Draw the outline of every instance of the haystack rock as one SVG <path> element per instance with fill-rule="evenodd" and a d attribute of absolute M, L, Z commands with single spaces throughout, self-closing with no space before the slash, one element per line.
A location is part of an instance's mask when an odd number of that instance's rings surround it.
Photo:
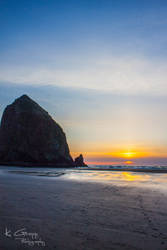
<path fill-rule="evenodd" d="M 70 157 L 69 148 L 66 139 L 66 137 L 62 129 L 52 118 L 48 113 L 35 102 L 25 94 L 19 98 L 15 100 L 12 104 L 7 106 L 3 114 L 0 127 L 0 164 L 33 166 L 37 165 L 38 166 L 67 166 L 71 167 L 75 165 L 71 156 Z"/>
<path fill-rule="evenodd" d="M 76 156 L 74 163 L 75 161 L 75 166 L 79 167 L 83 167 L 84 165 L 84 167 L 88 166 L 84 163 L 84 159 L 82 154 L 80 154 L 77 158 Z"/>

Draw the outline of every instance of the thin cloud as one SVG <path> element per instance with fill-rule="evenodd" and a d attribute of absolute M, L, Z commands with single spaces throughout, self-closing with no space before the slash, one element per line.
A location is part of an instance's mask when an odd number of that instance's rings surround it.
<path fill-rule="evenodd" d="M 153 62 L 145 58 L 138 59 L 133 57 L 113 57 L 109 59 L 102 58 L 89 62 L 87 66 L 82 66 L 78 69 L 70 68 L 62 69 L 43 67 L 34 67 L 32 68 L 24 66 L 11 67 L 1 68 L 0 73 L 0 82 L 6 81 L 15 83 L 26 84 L 36 84 L 45 85 L 49 84 L 59 86 L 84 88 L 108 91 L 115 94 L 126 94 L 131 95 L 135 94 L 158 95 L 167 95 L 167 86 L 166 82 L 167 76 L 167 62 L 162 61 L 160 62 Z"/>

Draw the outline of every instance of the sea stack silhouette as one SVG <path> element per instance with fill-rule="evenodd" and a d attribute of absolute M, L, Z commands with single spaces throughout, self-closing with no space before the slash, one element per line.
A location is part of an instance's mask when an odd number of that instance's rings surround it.
<path fill-rule="evenodd" d="M 27 95 L 23 95 L 5 108 L 2 118 L 0 128 L 0 164 L 10 165 L 33 166 L 44 166 L 67 167 L 71 167 L 76 166 L 70 154 L 65 134 L 62 129 L 52 118 L 48 113 Z"/>
<path fill-rule="evenodd" d="M 84 163 L 84 159 L 82 154 L 81 154 L 77 157 L 76 157 L 74 161 L 75 165 L 75 166 L 86 167 L 88 166 Z"/>

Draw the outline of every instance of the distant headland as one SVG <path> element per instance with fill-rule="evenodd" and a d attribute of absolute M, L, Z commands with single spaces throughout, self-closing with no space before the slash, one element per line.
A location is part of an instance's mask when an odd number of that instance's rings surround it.
<path fill-rule="evenodd" d="M 59 124 L 53 120 L 51 116 L 39 105 L 28 96 L 26 95 L 22 95 L 11 104 L 6 107 L 3 113 L 1 122 L 0 127 L 0 165 L 29 166 L 63 167 L 67 167 L 86 166 L 82 154 L 74 160 L 71 158 L 69 147 L 67 143 L 66 136 Z"/>

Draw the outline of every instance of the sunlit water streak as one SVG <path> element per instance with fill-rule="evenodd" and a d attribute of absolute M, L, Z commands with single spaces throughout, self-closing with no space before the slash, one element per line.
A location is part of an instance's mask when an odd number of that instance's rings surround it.
<path fill-rule="evenodd" d="M 167 190 L 167 174 L 165 173 L 160 174 L 158 173 L 139 173 L 133 172 L 119 171 L 113 172 L 115 171 L 99 171 L 94 170 L 90 171 L 72 172 L 65 176 L 63 177 L 65 178 L 78 181 L 97 182 L 116 185 L 127 186 L 145 187 L 152 188 L 161 188 Z"/>

